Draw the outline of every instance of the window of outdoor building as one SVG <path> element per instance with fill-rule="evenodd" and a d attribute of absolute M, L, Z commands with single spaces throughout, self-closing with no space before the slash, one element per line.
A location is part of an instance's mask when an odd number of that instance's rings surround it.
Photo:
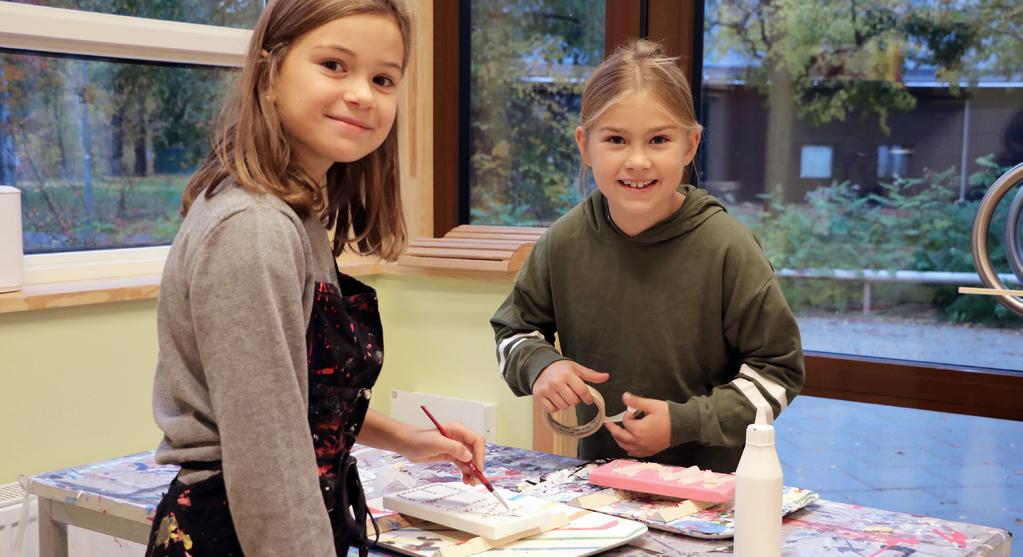
<path fill-rule="evenodd" d="M 997 177 L 1023 159 L 1023 38 L 1013 30 L 1023 27 L 1023 13 L 1006 2 L 978 2 L 968 11 L 951 4 L 916 1 L 883 4 L 816 1 L 775 4 L 765 0 L 749 2 L 706 2 L 701 113 L 706 130 L 702 174 L 707 189 L 727 200 L 730 211 L 756 233 L 782 281 L 787 299 L 799 320 L 805 350 L 1014 371 L 1023 371 L 1023 320 L 988 296 L 959 295 L 958 286 L 979 286 L 971 254 L 971 230 L 981 197 Z M 989 252 L 1007 287 L 1021 288 L 1005 257 L 1006 217 L 1013 191 L 997 211 L 989 235 Z"/>
<path fill-rule="evenodd" d="M 604 3 L 587 0 L 549 0 L 542 2 L 517 0 L 497 2 L 471 2 L 469 150 L 469 173 L 470 223 L 522 226 L 548 225 L 582 199 L 575 181 L 581 167 L 573 134 L 578 122 L 582 89 L 588 77 L 604 56 Z"/>
<path fill-rule="evenodd" d="M 800 161 L 800 178 L 832 178 L 832 164 L 833 150 L 830 146 L 816 145 L 804 145 L 801 150 Z"/>

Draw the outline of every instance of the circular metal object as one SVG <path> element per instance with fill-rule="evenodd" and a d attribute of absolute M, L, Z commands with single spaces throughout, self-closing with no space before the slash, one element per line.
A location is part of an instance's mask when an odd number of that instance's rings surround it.
<path fill-rule="evenodd" d="M 990 187 L 983 197 L 973 224 L 972 237 L 972 252 L 975 269 L 986 287 L 1001 290 L 1007 289 L 992 266 L 987 247 L 988 229 L 997 206 L 1004 196 L 1023 180 L 1023 162 L 1006 172 Z M 1023 204 L 1018 194 L 1013 203 L 1013 208 L 1017 209 L 1014 218 L 1011 213 L 1007 226 L 1007 234 L 1014 235 L 1014 241 L 1006 245 L 1010 260 L 1015 256 L 1020 256 L 1018 243 L 1020 211 L 1018 205 Z M 1017 315 L 1023 317 L 1023 298 L 1007 295 L 997 295 L 997 301 Z M 1021 271 L 1014 266 L 1014 271 L 1019 275 Z"/>
<path fill-rule="evenodd" d="M 1020 189 L 1015 196 L 1010 208 L 1006 225 L 1006 249 L 1009 262 L 1018 280 L 1023 284 L 1023 246 L 1020 242 L 1020 237 L 1023 232 L 1023 189 Z"/>

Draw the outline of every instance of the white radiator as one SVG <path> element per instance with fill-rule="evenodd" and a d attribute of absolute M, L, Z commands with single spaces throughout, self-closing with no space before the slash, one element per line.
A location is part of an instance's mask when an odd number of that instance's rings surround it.
<path fill-rule="evenodd" d="M 497 416 L 496 403 L 484 402 L 411 391 L 391 390 L 390 417 L 409 424 L 434 427 L 432 423 L 421 409 L 419 405 L 425 405 L 440 423 L 457 421 L 483 436 L 487 442 L 497 443 Z"/>
<path fill-rule="evenodd" d="M 32 496 L 29 500 L 29 511 L 21 554 L 15 553 L 15 542 L 20 524 L 24 491 L 18 483 L 0 485 L 0 557 L 39 557 L 38 540 L 38 513 L 36 497 Z M 68 526 L 69 555 L 76 557 L 143 557 L 146 546 L 73 526 Z"/>
<path fill-rule="evenodd" d="M 21 555 L 15 555 L 14 551 L 15 541 L 21 525 L 22 503 L 25 492 L 18 483 L 0 485 L 0 557 L 38 557 L 38 525 L 37 504 L 35 496 L 29 499 L 29 510 L 27 522 L 27 528 L 24 534 L 23 546 Z"/>

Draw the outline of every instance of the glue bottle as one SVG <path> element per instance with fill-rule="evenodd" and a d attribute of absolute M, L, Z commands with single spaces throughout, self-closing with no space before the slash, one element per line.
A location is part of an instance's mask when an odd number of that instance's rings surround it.
<path fill-rule="evenodd" d="M 734 553 L 735 557 L 780 557 L 781 545 L 783 474 L 775 445 L 775 428 L 766 421 L 769 408 L 758 407 L 755 422 L 747 427 L 745 447 L 736 471 L 734 518 L 735 522 Z"/>

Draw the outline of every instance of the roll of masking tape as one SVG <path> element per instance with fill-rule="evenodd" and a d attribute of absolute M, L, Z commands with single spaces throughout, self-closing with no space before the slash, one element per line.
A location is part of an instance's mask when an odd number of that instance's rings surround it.
<path fill-rule="evenodd" d="M 606 416 L 605 411 L 605 402 L 602 396 L 596 389 L 589 385 L 586 386 L 593 399 L 598 411 L 596 416 L 591 420 L 585 424 L 576 426 L 568 426 L 557 421 L 550 412 L 544 415 L 548 424 L 554 432 L 565 437 L 580 438 L 589 436 L 597 432 L 605 423 L 618 422 L 622 421 L 625 417 L 626 413 L 634 410 L 629 407 L 627 410 L 612 416 Z"/>

